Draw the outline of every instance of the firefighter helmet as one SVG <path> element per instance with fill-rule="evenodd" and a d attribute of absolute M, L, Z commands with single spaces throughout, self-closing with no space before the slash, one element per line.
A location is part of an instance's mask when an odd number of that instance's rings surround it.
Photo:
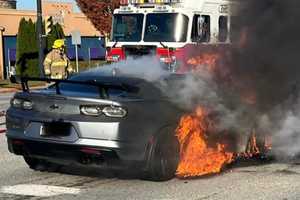
<path fill-rule="evenodd" d="M 64 40 L 62 39 L 57 39 L 56 41 L 55 39 L 53 46 L 52 47 L 53 49 L 57 49 L 62 48 L 65 44 Z"/>

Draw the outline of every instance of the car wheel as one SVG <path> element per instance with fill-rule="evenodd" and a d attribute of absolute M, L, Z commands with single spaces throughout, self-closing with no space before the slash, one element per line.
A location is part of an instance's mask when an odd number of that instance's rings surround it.
<path fill-rule="evenodd" d="M 62 166 L 57 164 L 53 163 L 38 159 L 26 156 L 24 156 L 24 159 L 26 163 L 29 167 L 31 169 L 38 171 L 42 171 L 55 172 L 59 171 Z"/>
<path fill-rule="evenodd" d="M 171 179 L 174 178 L 177 168 L 179 160 L 179 144 L 177 139 L 175 136 L 175 131 L 171 131 L 174 130 L 170 128 L 163 130 L 163 133 L 158 135 L 154 140 L 152 147 L 150 151 L 150 156 L 149 160 L 147 178 L 148 180 L 157 181 L 166 181 Z"/>

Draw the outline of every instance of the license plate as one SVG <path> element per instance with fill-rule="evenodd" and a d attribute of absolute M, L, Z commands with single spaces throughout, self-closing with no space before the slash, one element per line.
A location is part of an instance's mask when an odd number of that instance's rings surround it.
<path fill-rule="evenodd" d="M 58 122 L 53 122 L 49 123 L 44 123 L 42 127 L 41 133 L 41 136 L 46 137 L 65 137 L 70 135 L 71 133 L 71 125 L 70 123 Z"/>

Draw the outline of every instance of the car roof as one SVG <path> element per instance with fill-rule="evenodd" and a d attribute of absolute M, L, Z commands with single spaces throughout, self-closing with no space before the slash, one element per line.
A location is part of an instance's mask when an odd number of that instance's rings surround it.
<path fill-rule="evenodd" d="M 97 70 L 92 70 L 88 71 L 85 71 L 71 77 L 70 80 L 83 81 L 88 81 L 97 82 L 105 84 L 120 85 L 126 85 L 140 88 L 138 93 L 140 96 L 151 99 L 152 97 L 166 96 L 162 94 L 175 84 L 173 83 L 185 78 L 187 76 L 183 74 L 177 74 L 167 73 L 160 76 L 155 80 L 150 81 L 143 78 L 143 76 L 137 77 L 137 75 L 128 74 L 124 73 L 118 73 L 114 75 L 110 72 Z"/>
<path fill-rule="evenodd" d="M 83 81 L 95 81 L 103 83 L 117 83 L 130 84 L 134 84 L 134 85 L 139 83 L 145 81 L 145 80 L 139 78 L 124 76 L 109 76 L 101 74 L 87 73 L 83 73 L 71 77 L 70 80 Z"/>
<path fill-rule="evenodd" d="M 115 73 L 111 71 L 116 70 L 114 69 L 110 70 L 91 70 L 83 72 L 82 72 L 71 77 L 70 80 L 87 81 L 95 81 L 103 83 L 114 83 L 116 84 L 121 83 L 126 84 L 135 85 L 146 82 L 158 82 L 162 80 L 171 81 L 176 81 L 184 78 L 185 76 L 184 74 L 180 74 L 166 73 L 156 77 L 156 79 L 150 81 L 142 75 L 133 74 L 129 74 L 125 72 L 120 72 L 122 71 L 118 69 L 117 68 Z"/>

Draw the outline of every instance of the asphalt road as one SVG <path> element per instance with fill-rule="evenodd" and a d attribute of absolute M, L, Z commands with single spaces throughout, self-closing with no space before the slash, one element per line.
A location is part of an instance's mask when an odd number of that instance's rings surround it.
<path fill-rule="evenodd" d="M 0 199 L 11 200 L 28 200 L 61 199 L 72 200 L 76 199 L 119 200 L 145 200 L 174 200 L 185 199 L 189 200 L 224 199 L 272 199 L 293 200 L 300 199 L 300 162 L 281 163 L 277 162 L 260 162 L 254 161 L 240 162 L 230 167 L 221 174 L 213 176 L 186 180 L 174 179 L 167 182 L 153 182 L 143 181 L 135 178 L 123 177 L 118 178 L 108 172 L 102 172 L 98 170 L 74 167 L 65 167 L 61 173 L 36 172 L 29 169 L 24 162 L 22 158 L 8 153 L 5 134 L 0 134 Z M 10 95 L 0 94 L 0 102 L 1 108 L 7 108 Z"/>
<path fill-rule="evenodd" d="M 3 110 L 4 111 L 8 108 L 10 99 L 13 95 L 13 93 L 7 93 L 1 94 L 0 92 L 0 114 Z M 4 117 L 0 115 L 0 130 L 4 128 L 5 126 L 2 124 L 5 122 Z"/>
<path fill-rule="evenodd" d="M 13 93 L 7 93 L 1 94 L 0 92 L 0 111 L 8 108 L 9 104 L 9 101 L 10 99 L 13 95 Z"/>

